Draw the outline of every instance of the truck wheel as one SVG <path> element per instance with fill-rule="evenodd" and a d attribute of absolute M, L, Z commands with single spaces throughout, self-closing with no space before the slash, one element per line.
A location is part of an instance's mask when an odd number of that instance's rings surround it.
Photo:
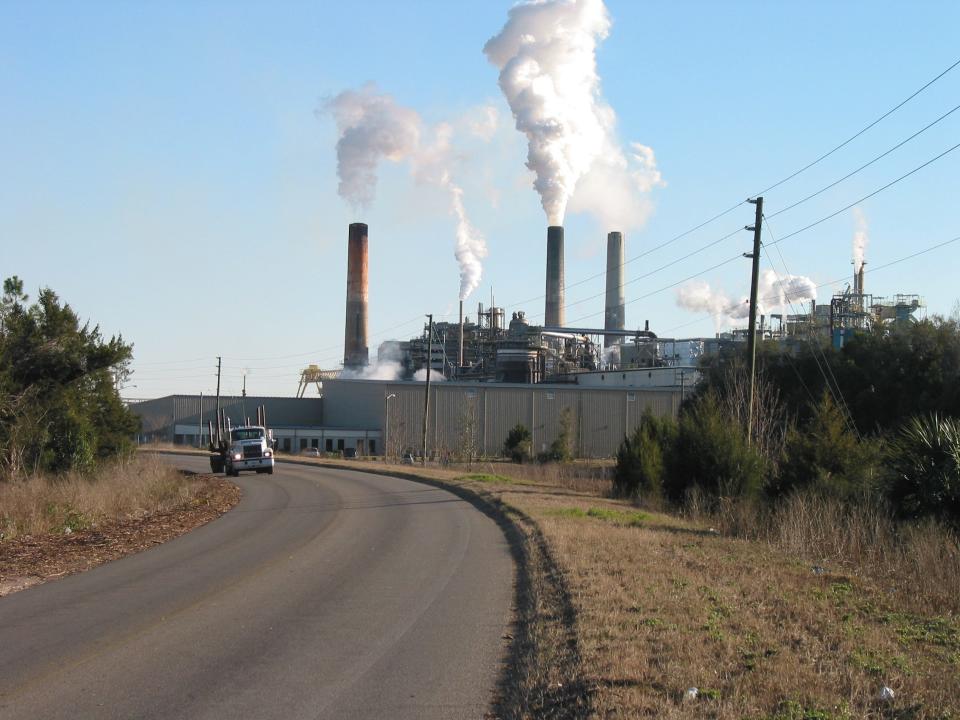
<path fill-rule="evenodd" d="M 268 474 L 272 475 L 274 471 L 274 467 L 270 467 L 266 470 L 267 474 Z"/>

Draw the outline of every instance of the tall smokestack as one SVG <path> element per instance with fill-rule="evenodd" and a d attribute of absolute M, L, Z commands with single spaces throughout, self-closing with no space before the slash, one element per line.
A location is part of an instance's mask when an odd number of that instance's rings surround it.
<path fill-rule="evenodd" d="M 464 325 L 463 304 L 463 300 L 459 300 L 459 337 L 458 360 L 458 364 L 459 368 L 462 368 L 464 364 Z"/>
<path fill-rule="evenodd" d="M 545 317 L 544 322 L 545 326 L 561 327 L 565 325 L 564 274 L 564 230 L 562 226 L 549 226 L 547 234 L 546 298 L 545 305 Z"/>
<path fill-rule="evenodd" d="M 368 302 L 368 226 L 363 223 L 352 223 L 349 227 L 347 281 L 344 356 L 344 368 L 360 368 L 368 365 L 369 359 L 367 340 Z"/>
<path fill-rule="evenodd" d="M 604 329 L 609 330 L 623 330 L 625 326 L 624 267 L 624 244 L 622 232 L 609 232 L 607 240 L 606 291 Z M 618 343 L 621 337 L 607 334 L 604 338 L 604 348 L 609 347 Z"/>
<path fill-rule="evenodd" d="M 864 283 L 864 267 L 866 263 L 865 262 L 861 262 L 859 270 L 857 274 L 858 278 L 858 289 L 860 294 L 865 294 Z"/>

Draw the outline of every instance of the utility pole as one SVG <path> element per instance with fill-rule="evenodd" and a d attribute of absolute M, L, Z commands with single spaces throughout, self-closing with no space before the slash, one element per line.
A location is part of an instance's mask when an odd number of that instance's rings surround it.
<path fill-rule="evenodd" d="M 752 259 L 752 270 L 749 315 L 748 346 L 749 372 L 749 390 L 747 428 L 747 441 L 750 445 L 752 441 L 752 429 L 754 413 L 755 395 L 756 339 L 757 302 L 761 240 L 761 232 L 763 213 L 763 196 L 746 201 L 757 206 L 754 226 L 745 226 L 746 230 L 754 232 L 753 253 L 743 255 Z"/>
<path fill-rule="evenodd" d="M 217 378 L 216 401 L 217 433 L 217 444 L 218 446 L 221 438 L 221 419 L 220 396 L 220 385 L 221 373 L 222 357 L 218 355 Z M 212 437 L 210 442 L 213 442 Z"/>
<path fill-rule="evenodd" d="M 199 402 L 198 425 L 198 443 L 197 447 L 202 449 L 203 445 L 202 440 L 203 418 L 203 393 L 200 391 Z"/>
<path fill-rule="evenodd" d="M 426 463 L 427 437 L 428 431 L 429 406 L 430 386 L 432 355 L 433 323 L 433 315 L 428 313 L 429 325 L 427 343 L 427 361 L 425 391 L 425 405 L 423 423 L 422 446 L 422 455 L 421 462 L 424 467 Z"/>

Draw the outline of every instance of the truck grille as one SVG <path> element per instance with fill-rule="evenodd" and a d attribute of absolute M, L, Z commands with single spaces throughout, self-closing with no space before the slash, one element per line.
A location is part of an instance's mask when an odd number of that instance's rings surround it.
<path fill-rule="evenodd" d="M 252 458 L 258 458 L 262 456 L 262 448 L 258 445 L 249 445 L 243 447 L 243 454 L 245 459 Z"/>

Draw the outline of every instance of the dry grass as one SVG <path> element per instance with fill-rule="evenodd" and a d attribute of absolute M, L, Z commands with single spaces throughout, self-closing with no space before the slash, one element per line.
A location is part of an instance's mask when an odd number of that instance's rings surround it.
<path fill-rule="evenodd" d="M 952 717 L 960 711 L 960 621 L 947 611 L 918 613 L 906 598 L 871 580 L 829 571 L 817 574 L 809 564 L 766 544 L 720 536 L 698 525 L 651 513 L 645 524 L 616 521 L 630 512 L 629 505 L 528 494 L 504 499 L 520 506 L 540 524 L 567 578 L 575 607 L 584 675 L 595 686 L 594 711 L 596 717 L 826 718 L 831 717 Z M 885 684 L 897 693 L 892 707 L 879 703 L 875 696 Z M 684 692 L 691 687 L 699 688 L 699 699 L 684 701 Z M 589 511 L 600 506 L 612 511 L 612 517 Z"/>
<path fill-rule="evenodd" d="M 189 501 L 199 486 L 198 482 L 180 473 L 151 454 L 138 454 L 131 458 L 110 464 L 88 478 L 74 474 L 58 477 L 34 476 L 0 483 L 0 535 L 9 539 L 20 536 L 79 531 L 109 521 L 116 521 L 172 509 Z"/>

